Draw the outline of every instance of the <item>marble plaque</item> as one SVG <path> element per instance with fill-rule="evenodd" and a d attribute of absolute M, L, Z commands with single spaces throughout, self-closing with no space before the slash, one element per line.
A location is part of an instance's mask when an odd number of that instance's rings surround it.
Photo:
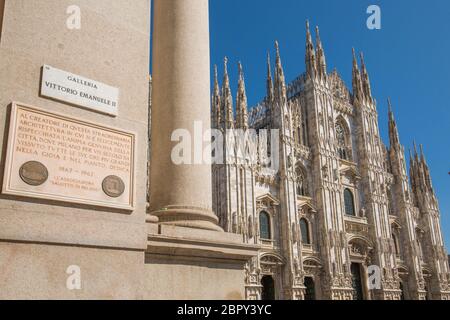
<path fill-rule="evenodd" d="M 42 73 L 41 90 L 41 95 L 47 97 L 77 105 L 103 113 L 114 116 L 118 116 L 119 98 L 119 89 L 94 80 L 90 79 L 46 65 L 44 65 Z"/>
<path fill-rule="evenodd" d="M 135 195 L 134 191 L 135 134 L 52 113 L 30 106 L 19 103 L 12 103 L 7 154 L 2 194 L 5 194 L 91 205 L 128 210 L 133 210 Z"/>

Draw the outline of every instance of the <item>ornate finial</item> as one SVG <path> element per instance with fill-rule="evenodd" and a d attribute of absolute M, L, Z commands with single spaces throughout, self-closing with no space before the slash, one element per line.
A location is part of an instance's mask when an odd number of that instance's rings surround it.
<path fill-rule="evenodd" d="M 216 63 L 214 66 L 214 79 L 216 85 L 218 82 L 218 69 Z"/>
<path fill-rule="evenodd" d="M 224 84 L 225 86 L 229 86 L 229 82 L 228 67 L 228 58 L 226 57 L 224 57 Z"/>
<path fill-rule="evenodd" d="M 318 50 L 322 50 L 322 43 L 321 41 L 319 28 L 317 25 L 315 29 L 316 35 L 316 42 L 318 49 Z"/>
<path fill-rule="evenodd" d="M 272 78 L 271 65 L 271 59 L 270 54 L 271 53 L 267 52 L 267 76 L 268 80 Z"/>
<path fill-rule="evenodd" d="M 276 59 L 277 69 L 280 69 L 281 67 L 281 58 L 279 45 L 278 41 L 275 41 L 276 53 Z"/>
<path fill-rule="evenodd" d="M 309 20 L 306 20 L 306 36 L 307 40 L 306 38 L 307 46 L 309 47 L 313 47 L 312 43 L 312 39 L 310 29 Z"/>
<path fill-rule="evenodd" d="M 413 141 L 414 150 L 414 154 L 417 159 L 418 157 L 417 145 L 415 140 L 415 138 Z"/>
<path fill-rule="evenodd" d="M 267 89 L 266 87 L 267 93 L 267 98 L 269 101 L 270 103 L 273 99 L 274 93 L 273 88 L 273 84 L 271 66 L 271 61 L 270 54 L 271 53 L 267 52 Z"/>
<path fill-rule="evenodd" d="M 248 127 L 247 98 L 246 93 L 245 84 L 243 68 L 241 62 L 238 62 L 239 76 L 238 88 L 236 106 L 237 117 L 236 118 L 236 128 L 247 129 Z"/>
<path fill-rule="evenodd" d="M 228 59 L 226 56 L 224 59 L 224 80 L 222 84 L 222 111 L 224 114 L 223 116 L 224 126 L 227 130 L 233 127 L 234 118 L 233 113 L 233 105 L 231 92 L 230 83 L 228 72 Z"/>
<path fill-rule="evenodd" d="M 414 158 L 412 152 L 411 147 L 408 147 L 409 154 L 410 164 L 411 167 L 410 170 L 413 170 L 414 164 Z"/>
<path fill-rule="evenodd" d="M 364 73 L 366 69 L 365 65 L 364 56 L 363 52 L 360 52 L 360 58 L 361 64 L 363 71 Z"/>
<path fill-rule="evenodd" d="M 278 41 L 275 41 L 276 53 L 276 61 L 278 66 L 282 65 L 281 64 L 281 58 L 279 45 Z"/>
<path fill-rule="evenodd" d="M 239 75 L 240 79 L 243 79 L 244 78 L 243 69 L 241 62 L 239 60 L 238 65 Z"/>
<path fill-rule="evenodd" d="M 423 144 L 420 144 L 420 151 L 421 159 L 425 164 L 425 156 Z"/>

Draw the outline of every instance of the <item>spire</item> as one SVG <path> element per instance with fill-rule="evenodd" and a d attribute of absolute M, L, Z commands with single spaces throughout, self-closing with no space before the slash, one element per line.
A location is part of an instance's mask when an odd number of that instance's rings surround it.
<path fill-rule="evenodd" d="M 410 174 L 412 187 L 415 194 L 418 199 L 422 199 L 421 194 L 423 195 L 429 193 L 434 194 L 431 177 L 428 165 L 427 165 L 423 149 L 423 145 L 420 145 L 420 157 L 418 152 L 416 143 L 414 140 L 414 155 L 410 155 L 411 159 Z"/>
<path fill-rule="evenodd" d="M 415 203 L 416 203 L 417 199 L 417 195 L 416 197 L 417 191 L 416 171 L 416 168 L 414 158 L 412 153 L 411 148 L 409 148 L 410 166 L 409 172 L 411 189 L 413 198 Z"/>
<path fill-rule="evenodd" d="M 364 96 L 362 87 L 361 76 L 359 69 L 357 60 L 355 50 L 356 49 L 352 48 L 353 56 L 353 63 L 352 80 L 353 94 L 354 100 L 361 102 L 362 102 Z"/>
<path fill-rule="evenodd" d="M 392 109 L 391 101 L 389 97 L 388 99 L 389 119 L 389 129 L 390 145 L 391 149 L 393 149 L 399 151 L 400 149 L 400 142 L 399 135 L 396 122 L 394 116 Z"/>
<path fill-rule="evenodd" d="M 306 22 L 306 31 L 307 29 L 306 38 L 306 48 L 305 61 L 307 73 L 311 78 L 314 78 L 316 73 L 316 66 L 315 51 L 314 46 L 312 40 L 309 23 L 308 19 Z"/>
<path fill-rule="evenodd" d="M 221 124 L 221 103 L 220 90 L 218 80 L 218 76 L 217 65 L 215 65 L 214 68 L 214 90 L 212 99 L 213 115 L 213 126 L 216 128 L 220 128 Z"/>
<path fill-rule="evenodd" d="M 276 61 L 275 80 L 275 84 L 274 88 L 275 94 L 275 98 L 279 104 L 279 105 L 283 104 L 287 102 L 287 93 L 285 79 L 284 71 L 282 65 L 281 58 L 278 41 L 275 42 L 276 50 Z"/>
<path fill-rule="evenodd" d="M 414 139 L 413 143 L 414 151 L 414 158 L 417 163 L 418 163 L 419 158 L 417 148 L 416 142 Z"/>
<path fill-rule="evenodd" d="M 409 152 L 410 164 L 410 168 L 412 171 L 412 169 L 414 165 L 412 152 L 410 147 L 408 148 Z"/>
<path fill-rule="evenodd" d="M 370 82 L 369 77 L 365 63 L 363 54 L 361 51 L 360 55 L 361 65 L 361 76 L 364 93 L 367 99 L 372 100 L 372 95 Z"/>
<path fill-rule="evenodd" d="M 237 115 L 236 127 L 242 129 L 248 129 L 248 120 L 247 99 L 246 92 L 244 75 L 242 65 L 239 61 L 238 65 L 239 73 L 239 77 L 237 97 L 236 107 Z"/>
<path fill-rule="evenodd" d="M 392 106 L 390 97 L 388 97 L 388 105 L 389 119 L 395 121 L 392 109 Z"/>
<path fill-rule="evenodd" d="M 228 65 L 227 67 L 228 60 L 226 56 L 224 59 L 224 76 L 222 92 L 222 111 L 223 113 L 222 120 L 224 123 L 224 128 L 229 129 L 233 128 L 234 121 L 233 108 L 233 104 L 229 78 L 228 71 Z"/>
<path fill-rule="evenodd" d="M 326 69 L 326 60 L 325 55 L 320 37 L 320 33 L 319 28 L 320 27 L 316 26 L 316 38 L 317 66 L 317 70 L 320 77 L 325 78 L 327 72 Z"/>
<path fill-rule="evenodd" d="M 420 154 L 421 162 L 425 165 L 426 165 L 426 161 L 424 153 L 424 149 L 422 144 L 420 144 Z"/>
<path fill-rule="evenodd" d="M 430 172 L 425 156 L 424 151 L 423 145 L 421 143 L 420 148 L 420 159 L 424 177 L 424 183 L 428 191 L 434 193 L 433 188 Z"/>
<path fill-rule="evenodd" d="M 271 105 L 273 103 L 274 95 L 273 78 L 272 80 L 271 63 L 270 54 L 268 51 L 267 56 L 267 95 L 268 103 Z"/>

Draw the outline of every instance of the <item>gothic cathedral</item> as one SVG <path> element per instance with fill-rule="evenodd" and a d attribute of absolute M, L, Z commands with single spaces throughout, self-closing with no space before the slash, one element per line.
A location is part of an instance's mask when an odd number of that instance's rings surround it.
<path fill-rule="evenodd" d="M 339 300 L 362 299 L 401 300 L 450 299 L 450 272 L 441 232 L 439 207 L 422 147 L 410 154 L 410 170 L 408 176 L 404 146 L 401 145 L 394 115 L 389 101 L 389 147 L 380 138 L 376 100 L 372 95 L 369 77 L 362 53 L 359 62 L 353 50 L 352 91 L 348 89 L 337 72 L 328 73 L 325 54 L 317 27 L 315 46 L 307 23 L 305 66 L 306 71 L 290 84 L 286 84 L 278 43 L 276 45 L 276 61 L 273 73 L 269 56 L 267 67 L 267 96 L 255 107 L 248 109 L 244 77 L 241 64 L 236 103 L 234 108 L 226 60 L 222 87 L 220 89 L 216 68 L 212 107 L 212 127 L 220 130 L 235 129 L 246 130 L 279 129 L 279 169 L 274 171 L 255 164 L 228 161 L 224 164 L 213 165 L 213 194 L 214 208 L 225 231 L 241 234 L 246 243 L 260 245 L 262 249 L 257 257 L 246 265 L 246 299 L 328 299 Z"/>

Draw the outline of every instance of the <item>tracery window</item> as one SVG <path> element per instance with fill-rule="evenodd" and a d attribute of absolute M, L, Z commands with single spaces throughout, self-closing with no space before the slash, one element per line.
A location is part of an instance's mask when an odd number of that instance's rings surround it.
<path fill-rule="evenodd" d="M 301 234 L 302 244 L 310 245 L 311 244 L 311 240 L 309 228 L 309 224 L 307 220 L 303 218 L 300 221 L 300 228 Z"/>
<path fill-rule="evenodd" d="M 351 216 L 356 216 L 355 204 L 354 200 L 354 196 L 351 190 L 347 188 L 347 189 L 344 190 L 344 200 L 345 210 L 345 214 Z"/>
<path fill-rule="evenodd" d="M 346 129 L 341 121 L 337 121 L 335 126 L 338 154 L 341 159 L 346 160 L 351 160 L 352 156 L 351 155 L 351 149 L 349 146 L 350 144 L 347 130 Z"/>
<path fill-rule="evenodd" d="M 260 214 L 260 235 L 261 239 L 264 239 L 269 240 L 272 238 L 271 235 L 271 230 L 270 217 L 268 213 L 264 211 L 263 210 Z"/>

